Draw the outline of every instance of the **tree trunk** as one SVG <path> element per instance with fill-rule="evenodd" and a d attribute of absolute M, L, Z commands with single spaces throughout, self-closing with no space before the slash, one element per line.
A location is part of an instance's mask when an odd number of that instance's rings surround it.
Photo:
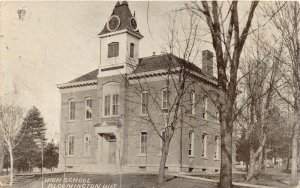
<path fill-rule="evenodd" d="M 0 151 L 0 175 L 4 174 L 3 173 L 3 169 L 4 159 L 4 148 L 2 143 L 1 142 Z"/>
<path fill-rule="evenodd" d="M 247 173 L 246 180 L 249 181 L 251 180 L 254 174 L 255 170 L 255 164 L 256 160 L 254 152 L 254 150 L 251 146 L 250 150 L 250 154 L 249 165 Z"/>
<path fill-rule="evenodd" d="M 222 118 L 220 124 L 221 122 L 221 163 L 220 182 L 220 187 L 223 188 L 223 187 L 230 188 L 232 187 L 232 133 L 231 129 L 227 129 L 229 122 L 225 122 L 225 118 Z"/>
<path fill-rule="evenodd" d="M 290 167 L 291 151 L 290 141 L 289 143 L 288 150 L 288 154 L 286 167 L 285 171 L 286 170 L 287 173 Z"/>
<path fill-rule="evenodd" d="M 292 145 L 292 150 L 291 167 L 291 184 L 293 184 L 297 183 L 297 168 L 298 150 L 298 136 L 300 120 L 299 109 L 295 109 L 295 116 L 296 120 L 293 128 Z"/>
<path fill-rule="evenodd" d="M 247 181 L 251 180 L 253 176 L 255 171 L 255 167 L 256 161 L 260 154 L 261 154 L 266 141 L 266 133 L 263 133 L 263 139 L 260 145 L 256 151 L 254 153 L 254 150 L 251 146 L 250 149 L 250 163 L 249 168 L 247 174 Z"/>
<path fill-rule="evenodd" d="M 290 164 L 290 156 L 287 157 L 287 162 L 285 171 L 288 172 Z"/>
<path fill-rule="evenodd" d="M 262 171 L 263 165 L 263 153 L 264 149 L 263 148 L 262 152 L 260 152 L 257 165 L 258 165 L 258 171 Z"/>
<path fill-rule="evenodd" d="M 163 142 L 162 154 L 160 164 L 159 170 L 158 181 L 159 185 L 160 185 L 164 182 L 165 168 L 166 162 L 168 155 L 170 143 L 171 139 L 167 139 L 166 137 L 164 144 Z"/>
<path fill-rule="evenodd" d="M 9 186 L 12 187 L 13 183 L 13 172 L 14 168 L 13 161 L 14 160 L 13 157 L 13 153 L 11 143 L 8 143 L 8 147 L 10 158 L 10 182 Z"/>

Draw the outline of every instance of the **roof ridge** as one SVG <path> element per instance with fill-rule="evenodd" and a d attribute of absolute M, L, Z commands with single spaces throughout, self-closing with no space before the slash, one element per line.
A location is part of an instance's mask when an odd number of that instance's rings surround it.
<path fill-rule="evenodd" d="M 138 59 L 147 59 L 151 58 L 160 57 L 166 55 L 175 55 L 171 53 L 163 53 L 165 54 L 154 55 L 143 57 Z"/>

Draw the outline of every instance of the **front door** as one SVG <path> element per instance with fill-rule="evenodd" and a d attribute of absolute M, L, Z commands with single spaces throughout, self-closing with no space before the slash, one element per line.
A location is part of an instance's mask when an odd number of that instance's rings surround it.
<path fill-rule="evenodd" d="M 116 136 L 113 134 L 101 134 L 98 141 L 98 151 L 99 155 L 98 162 L 100 164 L 106 165 L 104 164 L 116 164 L 117 151 L 117 147 Z"/>
<path fill-rule="evenodd" d="M 110 135 L 108 140 L 109 142 L 108 157 L 108 163 L 111 164 L 115 164 L 116 162 L 116 148 L 117 150 L 116 137 L 114 135 Z"/>

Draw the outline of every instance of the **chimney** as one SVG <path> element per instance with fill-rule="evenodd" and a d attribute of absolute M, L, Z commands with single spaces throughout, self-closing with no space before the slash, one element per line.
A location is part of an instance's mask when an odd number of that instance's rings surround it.
<path fill-rule="evenodd" d="M 154 51 L 152 56 L 155 56 L 156 54 Z"/>
<path fill-rule="evenodd" d="M 203 72 L 209 75 L 213 76 L 213 54 L 212 52 L 208 50 L 204 50 L 203 52 L 202 50 L 202 68 Z"/>

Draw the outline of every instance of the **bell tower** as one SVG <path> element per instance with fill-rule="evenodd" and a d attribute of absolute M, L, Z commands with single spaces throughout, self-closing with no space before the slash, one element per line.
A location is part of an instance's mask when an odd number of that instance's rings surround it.
<path fill-rule="evenodd" d="M 135 14 L 133 16 L 130 10 L 127 1 L 124 1 L 121 3 L 118 1 L 115 6 L 112 13 L 104 27 L 98 36 L 99 36 L 100 40 L 100 61 L 99 72 L 98 77 L 103 77 L 122 74 L 129 73 L 135 68 L 138 62 L 139 56 L 139 40 L 143 38 L 138 28 L 136 19 Z"/>

